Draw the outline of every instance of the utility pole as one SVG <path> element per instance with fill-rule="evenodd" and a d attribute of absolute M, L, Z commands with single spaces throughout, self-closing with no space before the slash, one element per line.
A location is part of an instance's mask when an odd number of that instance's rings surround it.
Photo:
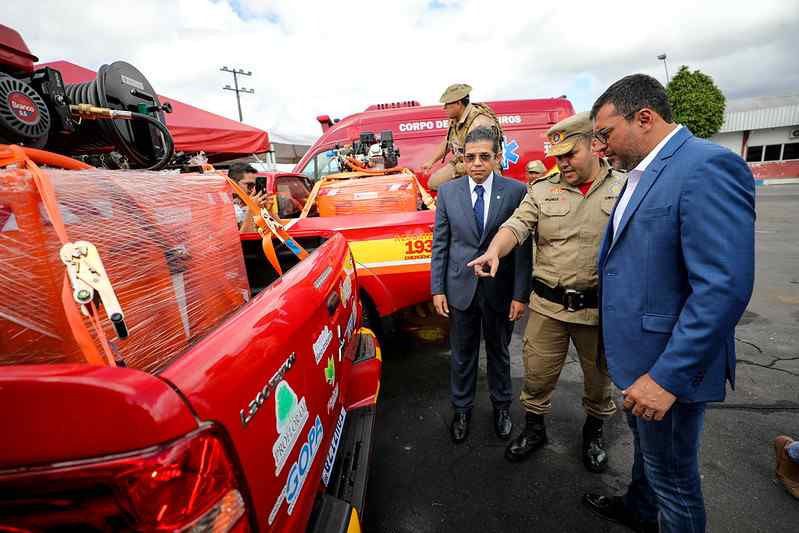
<path fill-rule="evenodd" d="M 230 85 L 227 85 L 222 89 L 236 92 L 237 107 L 238 106 L 239 121 L 243 122 L 242 110 L 240 100 L 240 93 L 254 94 L 254 89 L 249 89 L 242 87 L 240 89 L 238 82 L 238 75 L 247 76 L 251 76 L 253 72 L 249 71 L 245 72 L 243 69 L 231 69 L 224 65 L 220 70 L 224 72 L 228 72 L 233 74 L 234 82 L 234 87 L 230 87 Z"/>
<path fill-rule="evenodd" d="M 657 59 L 663 61 L 666 75 L 667 85 L 671 82 L 670 81 L 667 65 L 667 55 L 664 53 L 657 56 Z"/>

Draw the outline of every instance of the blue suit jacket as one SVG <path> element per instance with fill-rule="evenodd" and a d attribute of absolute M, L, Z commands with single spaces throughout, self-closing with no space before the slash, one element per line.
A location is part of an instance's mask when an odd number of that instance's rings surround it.
<path fill-rule="evenodd" d="M 471 304 L 479 283 L 486 285 L 489 304 L 498 313 L 508 313 L 511 299 L 528 303 L 531 289 L 532 256 L 531 239 L 502 259 L 495 278 L 476 278 L 473 269 L 466 267 L 468 262 L 484 253 L 502 223 L 510 217 L 521 202 L 527 191 L 524 184 L 494 173 L 488 217 L 483 234 L 478 234 L 467 175 L 443 184 L 438 191 L 431 264 L 431 294 L 446 294 L 449 305 L 463 311 Z"/>
<path fill-rule="evenodd" d="M 626 388 L 647 371 L 657 383 L 677 396 L 680 401 L 719 401 L 725 398 L 727 379 L 734 387 L 735 365 L 734 329 L 747 305 L 753 288 L 754 260 L 755 185 L 750 169 L 741 158 L 725 148 L 693 136 L 687 128 L 682 128 L 668 142 L 644 172 L 621 219 L 614 242 L 612 216 L 599 253 L 599 274 L 601 282 L 601 321 L 605 356 L 611 377 L 618 388 Z"/>

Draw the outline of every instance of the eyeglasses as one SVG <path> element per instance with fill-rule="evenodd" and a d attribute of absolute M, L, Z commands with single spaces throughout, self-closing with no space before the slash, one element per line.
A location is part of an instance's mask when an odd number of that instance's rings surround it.
<path fill-rule="evenodd" d="M 608 143 L 609 138 L 614 128 L 615 127 L 606 127 L 594 132 L 593 136 L 595 140 L 604 145 Z M 636 114 L 640 110 L 634 111 L 623 116 L 623 119 L 627 121 L 631 120 Z"/>
<path fill-rule="evenodd" d="M 604 145 L 607 144 L 610 135 L 613 129 L 612 127 L 606 127 L 594 132 L 593 136 L 595 140 Z"/>
<path fill-rule="evenodd" d="M 494 154 L 490 153 L 482 153 L 478 154 L 470 153 L 464 156 L 465 161 L 471 163 L 475 161 L 478 157 L 483 162 L 489 162 L 494 158 Z"/>

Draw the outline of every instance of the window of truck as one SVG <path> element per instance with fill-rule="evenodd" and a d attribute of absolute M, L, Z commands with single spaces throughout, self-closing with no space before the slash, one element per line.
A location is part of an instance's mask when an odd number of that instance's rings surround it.
<path fill-rule="evenodd" d="M 299 216 L 305 204 L 310 193 L 310 188 L 308 183 L 296 176 L 283 176 L 277 178 L 277 188 L 278 210 L 280 218 L 295 218 Z"/>
<path fill-rule="evenodd" d="M 324 176 L 331 174 L 342 172 L 338 161 L 333 150 L 326 150 L 318 153 L 311 158 L 301 172 L 302 174 L 315 181 Z"/>

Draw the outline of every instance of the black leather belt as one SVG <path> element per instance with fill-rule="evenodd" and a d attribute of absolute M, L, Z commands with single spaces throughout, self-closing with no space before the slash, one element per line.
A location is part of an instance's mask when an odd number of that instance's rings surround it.
<path fill-rule="evenodd" d="M 563 305 L 567 311 L 572 312 L 587 308 L 596 309 L 598 306 L 597 289 L 592 289 L 583 291 L 579 291 L 571 289 L 566 289 L 562 287 L 551 288 L 535 277 L 533 280 L 533 291 L 546 300 Z"/>

